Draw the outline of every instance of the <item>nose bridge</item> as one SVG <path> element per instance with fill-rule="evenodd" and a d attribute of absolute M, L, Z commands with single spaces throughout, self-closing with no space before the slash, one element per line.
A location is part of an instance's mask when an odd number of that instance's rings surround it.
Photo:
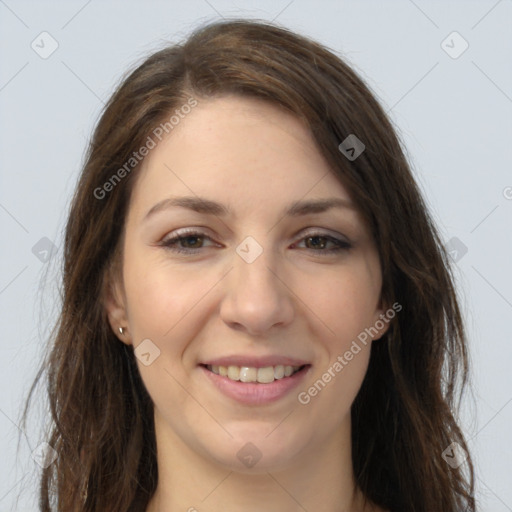
<path fill-rule="evenodd" d="M 266 250 L 252 259 L 245 260 L 239 253 L 235 258 L 234 267 L 234 275 L 235 285 L 238 290 L 246 290 L 253 294 L 264 293 L 272 293 L 272 295 L 278 291 L 272 289 L 276 287 L 274 274 L 269 269 L 276 266 L 276 258 L 272 255 L 271 250 Z M 270 279 L 274 276 L 274 280 Z"/>
<path fill-rule="evenodd" d="M 221 310 L 224 321 L 230 324 L 239 324 L 252 333 L 263 332 L 275 325 L 279 324 L 283 325 L 291 321 L 293 314 L 293 307 L 288 289 L 276 275 L 284 267 L 270 247 L 264 247 L 252 237 L 247 237 L 236 247 L 236 252 L 233 256 L 233 270 L 229 274 L 226 286 L 226 291 Z"/>
<path fill-rule="evenodd" d="M 275 300 L 281 292 L 278 288 L 274 274 L 269 269 L 273 267 L 279 266 L 276 256 L 270 247 L 264 247 L 252 237 L 247 237 L 236 247 L 236 254 L 234 260 L 233 290 L 239 298 L 244 294 L 249 294 L 256 298 L 265 299 L 269 301 Z"/>

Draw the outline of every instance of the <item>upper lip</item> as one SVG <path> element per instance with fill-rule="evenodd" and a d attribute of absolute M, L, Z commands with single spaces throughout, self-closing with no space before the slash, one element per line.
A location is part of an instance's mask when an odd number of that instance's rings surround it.
<path fill-rule="evenodd" d="M 281 365 L 286 366 L 301 366 L 309 364 L 307 361 L 292 357 L 273 355 L 261 356 L 257 357 L 255 356 L 233 355 L 231 356 L 221 357 L 210 359 L 201 363 L 202 365 L 223 366 L 228 366 L 249 367 L 260 368 L 272 366 L 277 366 Z"/>

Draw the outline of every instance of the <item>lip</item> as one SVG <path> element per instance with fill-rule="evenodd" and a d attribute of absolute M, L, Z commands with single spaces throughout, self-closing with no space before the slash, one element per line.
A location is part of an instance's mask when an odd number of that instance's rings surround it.
<path fill-rule="evenodd" d="M 217 358 L 201 362 L 202 365 L 223 366 L 232 366 L 247 367 L 262 368 L 270 366 L 276 366 L 280 365 L 287 366 L 301 366 L 310 364 L 308 361 L 290 357 L 271 355 L 257 357 L 253 356 L 232 355 L 232 356 Z"/>
<path fill-rule="evenodd" d="M 256 383 L 245 383 L 238 381 L 234 381 L 228 378 L 216 374 L 207 369 L 206 366 L 200 365 L 199 368 L 215 387 L 226 396 L 240 403 L 247 405 L 261 405 L 278 401 L 287 395 L 302 382 L 311 369 L 311 365 L 306 363 L 305 367 L 295 373 L 289 377 L 285 377 L 266 384 Z M 273 364 L 267 364 L 253 367 L 275 366 Z M 303 366 L 299 364 L 293 364 L 289 366 Z M 225 361 L 225 359 L 220 359 L 217 361 Z M 254 360 L 252 360 L 252 365 L 254 365 Z M 239 365 L 242 366 L 251 366 L 249 365 Z"/>

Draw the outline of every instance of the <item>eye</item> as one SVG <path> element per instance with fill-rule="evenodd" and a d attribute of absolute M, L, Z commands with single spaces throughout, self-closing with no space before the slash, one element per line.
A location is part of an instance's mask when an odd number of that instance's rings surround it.
<path fill-rule="evenodd" d="M 212 241 L 212 239 L 205 234 L 198 231 L 190 230 L 176 233 L 176 234 L 165 239 L 160 242 L 160 245 L 171 251 L 179 253 L 197 253 L 200 249 L 204 248 L 204 242 L 207 240 Z"/>
<path fill-rule="evenodd" d="M 209 236 L 202 232 L 190 229 L 190 230 L 181 231 L 162 240 L 159 245 L 175 253 L 192 254 L 197 254 L 203 249 L 209 246 L 214 246 L 219 247 L 219 244 L 215 244 Z M 293 248 L 302 248 L 300 244 L 305 243 L 304 249 L 313 253 L 323 255 L 338 253 L 342 251 L 348 251 L 352 246 L 348 241 L 323 233 L 316 232 L 308 234 L 299 241 L 291 246 Z M 205 245 L 206 240 L 210 242 L 210 245 Z"/>
<path fill-rule="evenodd" d="M 349 242 L 323 233 L 309 233 L 307 236 L 301 239 L 300 243 L 304 242 L 306 250 L 321 254 L 331 254 L 349 250 L 352 246 Z M 293 244 L 298 246 L 300 244 Z"/>

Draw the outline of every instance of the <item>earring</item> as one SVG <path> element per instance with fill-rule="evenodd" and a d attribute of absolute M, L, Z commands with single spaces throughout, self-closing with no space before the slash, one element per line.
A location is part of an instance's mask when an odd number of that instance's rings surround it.
<path fill-rule="evenodd" d="M 118 329 L 120 334 L 123 335 L 124 335 L 125 329 L 123 327 L 119 327 Z"/>

